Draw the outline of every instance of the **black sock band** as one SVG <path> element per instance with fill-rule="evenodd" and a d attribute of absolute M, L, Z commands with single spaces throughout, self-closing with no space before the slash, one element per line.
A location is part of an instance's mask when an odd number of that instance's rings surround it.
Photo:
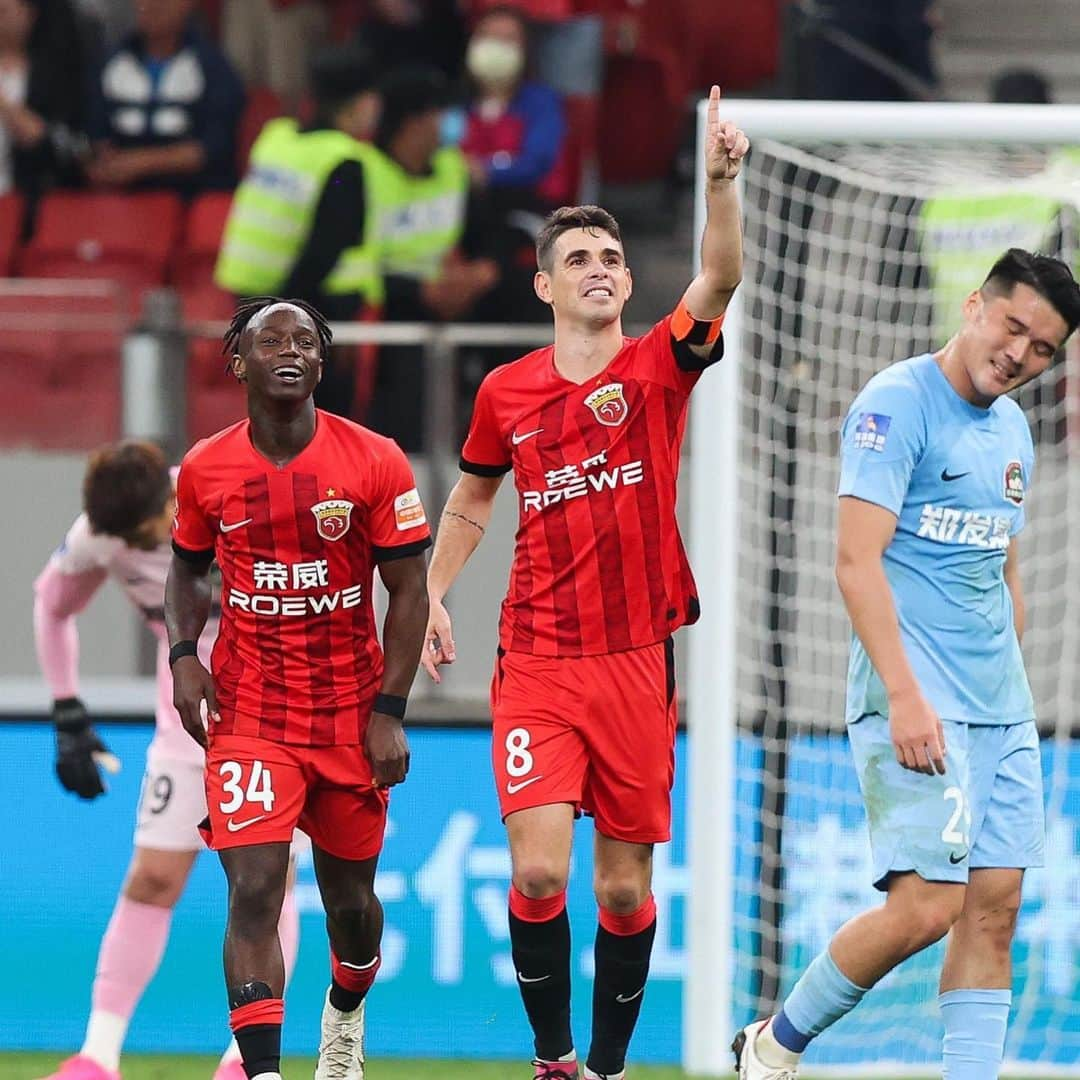
<path fill-rule="evenodd" d="M 593 999 L 593 1036 L 587 1060 L 588 1068 L 601 1075 L 616 1074 L 624 1069 L 627 1049 L 640 1012 L 656 928 L 655 920 L 639 933 L 622 937 L 598 926 L 595 947 L 595 975 Z"/>
<path fill-rule="evenodd" d="M 352 1012 L 359 1007 L 366 995 L 366 991 L 358 992 L 347 989 L 339 984 L 336 979 L 332 979 L 329 995 L 330 1004 L 336 1009 L 342 1012 Z"/>
<path fill-rule="evenodd" d="M 241 1052 L 245 1072 L 250 1079 L 263 1073 L 280 1073 L 281 1037 L 281 1025 L 274 1024 L 248 1026 L 240 1029 L 234 1034 Z"/>
<path fill-rule="evenodd" d="M 553 1062 L 573 1050 L 573 1040 L 570 1024 L 570 927 L 567 913 L 564 907 L 555 918 L 541 922 L 527 922 L 510 913 L 509 920 L 512 953 L 519 989 L 534 1036 L 535 1051 L 538 1058 Z"/>

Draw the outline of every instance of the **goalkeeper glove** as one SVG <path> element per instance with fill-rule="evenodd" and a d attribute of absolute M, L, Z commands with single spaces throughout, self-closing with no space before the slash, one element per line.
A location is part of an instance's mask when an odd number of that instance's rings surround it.
<path fill-rule="evenodd" d="M 110 753 L 91 725 L 85 708 L 79 698 L 56 699 L 53 704 L 53 719 L 56 730 L 56 772 L 62 786 L 84 799 L 90 800 L 105 792 L 105 788 L 95 756 Z"/>

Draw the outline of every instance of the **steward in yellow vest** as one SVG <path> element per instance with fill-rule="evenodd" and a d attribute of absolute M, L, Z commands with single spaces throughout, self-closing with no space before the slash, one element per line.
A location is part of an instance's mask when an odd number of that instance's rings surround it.
<path fill-rule="evenodd" d="M 382 275 L 379 263 L 375 206 L 366 196 L 366 162 L 376 152 L 367 141 L 373 133 L 380 101 L 363 54 L 352 48 L 337 47 L 318 53 L 311 69 L 316 102 L 315 122 L 307 129 L 287 117 L 267 122 L 252 149 L 247 174 L 238 188 L 226 226 L 214 278 L 221 287 L 239 295 L 273 294 L 304 299 L 318 306 L 330 319 L 351 319 L 382 300 Z"/>

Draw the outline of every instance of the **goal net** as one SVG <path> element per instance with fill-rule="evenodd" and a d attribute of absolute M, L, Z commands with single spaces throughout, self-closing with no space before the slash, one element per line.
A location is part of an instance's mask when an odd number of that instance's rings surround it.
<path fill-rule="evenodd" d="M 694 899 L 723 886 L 729 898 L 728 922 L 692 910 L 686 1063 L 696 1073 L 731 1062 L 714 1051 L 719 1023 L 732 1030 L 773 1009 L 843 921 L 884 899 L 874 889 L 864 811 L 844 732 L 844 693 L 850 629 L 833 576 L 839 428 L 856 391 L 892 361 L 938 348 L 959 325 L 961 303 L 1002 251 L 1013 245 L 1055 254 L 1076 265 L 1080 157 L 1015 119 L 1023 110 L 1001 111 L 1017 132 L 1006 140 L 972 142 L 968 126 L 946 137 L 911 108 L 892 106 L 857 137 L 833 137 L 819 114 L 813 137 L 781 119 L 772 135 L 766 103 L 729 103 L 729 114 L 746 128 L 754 146 L 744 170 L 745 273 L 728 326 L 729 371 L 695 403 L 692 452 L 692 540 L 704 607 L 714 624 L 692 648 L 690 707 Z M 1006 1056 L 1024 1075 L 1080 1072 L 1080 876 L 1080 742 L 1074 743 L 1080 675 L 1080 495 L 1078 350 L 1071 346 L 1048 373 L 1018 394 L 1032 425 L 1037 460 L 1021 547 L 1028 620 L 1024 651 L 1037 704 L 1048 797 L 1048 867 L 1028 874 L 1015 947 L 1014 995 Z M 940 1075 L 941 1030 L 936 989 L 944 944 L 909 960 L 871 991 L 857 1010 L 814 1041 L 805 1065 L 839 1072 Z M 734 839 L 731 851 L 707 820 L 715 810 Z M 709 997 L 731 1015 L 712 1014 L 711 1032 L 703 1031 Z M 721 640 L 734 654 L 726 664 L 707 654 Z M 944 107 L 954 127 L 960 106 Z"/>

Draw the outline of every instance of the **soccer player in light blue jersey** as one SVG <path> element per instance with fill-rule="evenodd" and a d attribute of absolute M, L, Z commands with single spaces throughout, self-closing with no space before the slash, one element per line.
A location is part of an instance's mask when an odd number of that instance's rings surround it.
<path fill-rule="evenodd" d="M 1034 464 L 1033 443 L 1024 413 L 1007 394 L 1044 372 L 1080 319 L 1080 290 L 1067 265 L 1056 259 L 1011 248 L 994 265 L 982 286 L 964 300 L 962 328 L 941 350 L 892 365 L 869 380 L 852 405 L 843 426 L 836 575 L 854 630 L 849 664 L 846 717 L 871 835 L 875 886 L 886 894 L 885 903 L 845 923 L 802 976 L 776 1016 L 741 1030 L 734 1043 L 740 1080 L 795 1080 L 800 1054 L 814 1037 L 856 1006 L 867 991 L 903 960 L 950 934 L 940 982 L 939 1004 L 944 1023 L 943 1076 L 948 1080 L 992 1080 L 999 1075 L 1011 998 L 1011 946 L 1025 868 L 1042 865 L 1044 836 L 1042 783 L 1034 706 L 1019 647 L 1025 621 L 1016 536 L 1024 526 L 1024 503 Z"/>

